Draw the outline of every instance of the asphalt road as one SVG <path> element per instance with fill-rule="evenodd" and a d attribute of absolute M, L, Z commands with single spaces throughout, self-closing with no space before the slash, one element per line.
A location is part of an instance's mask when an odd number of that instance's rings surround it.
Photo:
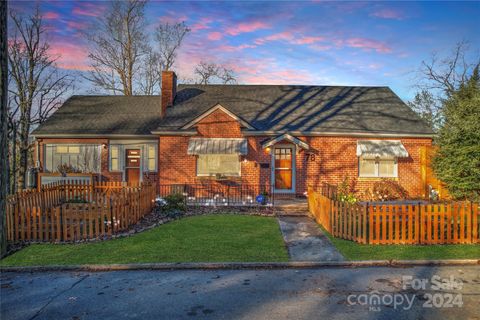
<path fill-rule="evenodd" d="M 6 272 L 1 275 L 1 319 L 196 319 L 425 319 L 480 319 L 480 266 L 461 267 L 457 267 L 369 268 L 339 268 L 271 270 L 155 271 L 125 271 L 92 273 L 80 272 L 13 273 Z M 442 282 L 451 287 L 442 289 L 431 286 Z"/>

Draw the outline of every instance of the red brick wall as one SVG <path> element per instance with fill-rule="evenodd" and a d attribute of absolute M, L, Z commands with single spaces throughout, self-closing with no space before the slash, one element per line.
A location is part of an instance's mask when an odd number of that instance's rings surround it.
<path fill-rule="evenodd" d="M 241 131 L 241 127 L 239 123 L 234 119 L 230 116 L 224 112 L 220 110 L 216 110 L 196 124 L 198 136 L 214 138 L 214 137 L 221 138 L 239 138 L 243 137 Z"/>
<path fill-rule="evenodd" d="M 346 175 L 355 183 L 357 192 L 361 193 L 367 188 L 371 188 L 378 178 L 358 178 L 358 158 L 356 154 L 356 141 L 363 138 L 323 136 L 325 137 L 298 137 L 311 145 L 309 152 L 315 151 L 315 161 L 307 161 L 307 152 L 299 148 L 296 158 L 296 194 L 305 193 L 308 185 L 318 186 L 325 182 L 338 185 Z M 196 177 L 196 161 L 195 156 L 187 155 L 187 150 L 189 137 L 183 137 L 161 136 L 159 146 L 159 166 L 160 170 L 159 177 L 160 184 L 183 183 L 193 183 L 212 182 L 207 178 Z M 425 138 L 400 138 L 409 154 L 409 158 L 398 159 L 398 181 L 413 197 L 421 195 L 423 191 L 421 176 L 420 146 L 431 145 L 431 139 Z M 272 137 L 248 137 L 248 156 L 242 157 L 241 170 L 241 178 L 231 180 L 238 182 L 253 184 L 270 184 L 271 174 L 271 168 L 261 168 L 259 163 L 266 163 L 271 164 L 271 157 L 261 147 L 261 142 Z M 237 138 L 242 137 L 240 125 L 233 119 L 221 111 L 217 110 L 199 123 L 197 127 L 198 136 L 209 137 Z"/>
<path fill-rule="evenodd" d="M 356 182 L 356 191 L 362 192 L 367 188 L 371 188 L 378 179 L 372 178 L 358 178 L 358 159 L 356 155 L 356 142 L 363 138 L 323 136 L 325 137 L 297 137 L 310 144 L 311 150 L 316 152 L 315 161 L 307 161 L 306 152 L 300 149 L 296 157 L 296 192 L 300 194 L 306 191 L 308 185 L 318 186 L 325 182 L 338 185 L 347 175 Z M 192 155 L 187 155 L 189 136 L 159 136 L 158 174 L 150 174 L 146 178 L 152 181 L 156 181 L 160 184 L 211 183 L 214 179 L 202 177 L 196 177 L 196 157 Z M 421 195 L 423 191 L 421 175 L 420 146 L 431 146 L 431 139 L 425 138 L 399 138 L 409 153 L 409 158 L 398 160 L 398 181 L 409 193 L 412 197 Z M 261 168 L 260 163 L 266 163 L 271 164 L 271 156 L 261 148 L 261 142 L 272 137 L 248 137 L 248 156 L 241 156 L 241 177 L 231 179 L 235 182 L 253 184 L 270 184 L 271 174 L 271 168 Z M 218 110 L 201 120 L 196 127 L 199 137 L 210 137 L 237 138 L 242 137 L 240 124 L 222 111 Z M 119 181 L 122 179 L 121 173 L 108 172 L 108 149 L 102 149 L 102 180 Z M 46 143 L 108 143 L 108 139 L 47 139 L 41 140 L 41 146 Z M 42 147 L 40 157 L 43 162 L 43 149 Z"/>

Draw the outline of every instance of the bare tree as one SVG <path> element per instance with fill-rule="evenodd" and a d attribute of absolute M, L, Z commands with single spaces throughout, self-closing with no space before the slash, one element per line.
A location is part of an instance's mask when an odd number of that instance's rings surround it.
<path fill-rule="evenodd" d="M 175 62 L 177 56 L 177 52 L 182 43 L 184 38 L 190 30 L 184 22 L 172 24 L 167 23 L 161 24 L 156 28 L 155 33 L 155 39 L 158 47 L 158 51 L 162 62 L 162 70 L 170 70 Z"/>
<path fill-rule="evenodd" d="M 232 84 L 237 82 L 236 77 L 234 71 L 223 66 L 214 63 L 210 63 L 202 61 L 194 68 L 194 73 L 197 77 L 196 82 L 200 84 L 205 84 L 204 85 L 212 83 Z"/>
<path fill-rule="evenodd" d="M 146 55 L 140 74 L 139 89 L 139 93 L 146 95 L 152 95 L 156 94 L 160 91 L 161 83 L 161 79 L 162 61 L 159 54 L 155 52 L 151 51 Z"/>
<path fill-rule="evenodd" d="M 441 115 L 442 103 L 429 91 L 424 89 L 418 92 L 417 92 L 413 100 L 407 102 L 408 106 L 420 116 L 432 129 L 436 130 L 440 127 L 441 121 Z"/>
<path fill-rule="evenodd" d="M 7 253 L 7 247 L 6 212 L 6 201 L 7 201 L 9 173 L 8 166 L 8 120 L 7 105 L 8 101 L 7 97 L 8 87 L 7 81 L 8 59 L 8 53 L 7 44 L 8 40 L 7 31 L 7 1 L 1 1 L 0 6 L 0 90 L 1 94 L 0 105 L 0 124 L 1 128 L 0 135 L 0 214 L 0 259 Z"/>
<path fill-rule="evenodd" d="M 69 89 L 74 80 L 67 74 L 61 74 L 55 64 L 56 58 L 49 54 L 49 44 L 46 38 L 46 30 L 42 20 L 42 15 L 37 7 L 32 15 L 22 16 L 11 10 L 10 15 L 14 28 L 8 47 L 9 71 L 9 92 L 11 96 L 9 105 L 10 111 L 9 122 L 18 121 L 19 159 L 19 169 L 18 188 L 26 188 L 25 177 L 28 166 L 28 158 L 31 147 L 29 137 L 32 126 L 43 122 L 59 105 L 62 97 Z"/>
<path fill-rule="evenodd" d="M 443 95 L 448 96 L 457 89 L 458 89 L 460 85 L 466 82 L 473 70 L 480 62 L 480 58 L 476 57 L 473 62 L 468 62 L 467 55 L 469 48 L 469 43 L 466 41 L 458 42 L 450 55 L 443 57 L 439 57 L 437 53 L 433 53 L 429 61 L 422 61 L 419 71 L 420 80 L 417 86 L 422 89 L 431 90 L 439 90 Z"/>
<path fill-rule="evenodd" d="M 236 84 L 237 82 L 235 72 L 231 69 L 225 68 L 227 67 L 222 67 L 222 70 L 220 74 L 219 73 L 219 78 L 220 78 L 223 84 Z"/>
<path fill-rule="evenodd" d="M 135 83 L 139 80 L 136 78 L 140 75 L 141 61 L 144 56 L 148 53 L 148 41 L 144 31 L 146 26 L 144 16 L 145 1 L 135 0 L 130 0 L 126 1 L 117 1 L 111 2 L 107 13 L 98 18 L 98 22 L 95 26 L 95 29 L 85 35 L 91 45 L 89 55 L 92 70 L 86 78 L 95 85 L 114 94 L 133 95 Z"/>
<path fill-rule="evenodd" d="M 457 43 L 450 54 L 441 58 L 438 53 L 433 53 L 429 61 L 422 61 L 416 76 L 416 83 L 414 87 L 418 90 L 413 100 L 408 103 L 410 107 L 420 115 L 431 126 L 433 130 L 437 130 L 442 124 L 443 120 L 443 104 L 445 100 L 463 84 L 466 82 L 476 66 L 480 63 L 480 57 L 477 56 L 469 59 L 469 43 L 465 41 Z"/>

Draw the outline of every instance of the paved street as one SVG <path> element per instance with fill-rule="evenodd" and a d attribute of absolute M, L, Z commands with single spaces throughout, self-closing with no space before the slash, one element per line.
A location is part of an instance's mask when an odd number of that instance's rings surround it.
<path fill-rule="evenodd" d="M 1 274 L 1 319 L 196 319 L 420 319 L 480 319 L 480 266 L 456 267 L 375 268 L 359 268 L 355 269 L 341 268 L 269 270 L 157 271 L 125 271 L 88 273 L 84 272 L 6 273 Z M 449 278 L 449 284 L 463 282 L 462 289 L 433 290 L 431 279 L 436 274 L 445 281 Z M 372 297 L 375 293 L 386 305 L 373 304 L 365 305 L 366 297 Z M 415 285 L 425 284 L 425 289 L 416 290 L 410 285 L 412 279 Z M 432 304 L 429 294 L 433 294 L 433 304 L 439 307 L 424 307 Z M 404 290 L 402 279 L 410 282 Z M 392 299 L 398 302 L 393 306 Z M 410 275 L 414 278 L 402 278 Z"/>

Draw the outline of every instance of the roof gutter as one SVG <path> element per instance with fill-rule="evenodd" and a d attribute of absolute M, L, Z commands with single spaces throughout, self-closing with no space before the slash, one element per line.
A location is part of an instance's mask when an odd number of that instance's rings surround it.
<path fill-rule="evenodd" d="M 294 136 L 342 136 L 365 137 L 402 137 L 425 138 L 431 138 L 435 137 L 435 134 L 397 133 L 373 132 L 315 132 L 289 131 L 253 131 L 243 130 L 242 132 L 244 136 L 275 136 L 287 133 Z"/>
<path fill-rule="evenodd" d="M 156 135 L 152 134 L 147 135 L 123 134 L 31 134 L 36 138 L 133 138 L 137 139 L 140 138 L 156 138 Z"/>
<path fill-rule="evenodd" d="M 178 131 L 172 130 L 174 131 L 152 131 L 152 134 L 157 135 L 177 136 L 190 136 L 197 135 L 197 131 L 195 130 L 186 131 L 184 130 Z"/>

